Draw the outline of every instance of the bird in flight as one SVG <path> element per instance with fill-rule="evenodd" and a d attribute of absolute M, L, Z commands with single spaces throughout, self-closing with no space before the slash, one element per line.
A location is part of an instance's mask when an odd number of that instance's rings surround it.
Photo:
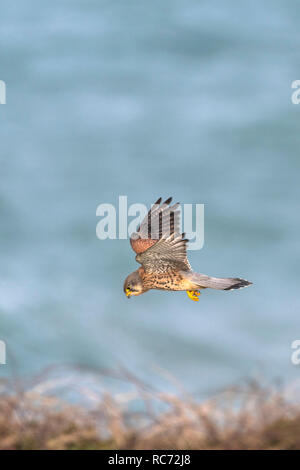
<path fill-rule="evenodd" d="M 127 276 L 124 283 L 124 292 L 128 298 L 142 294 L 151 289 L 178 291 L 186 291 L 189 298 L 195 301 L 199 301 L 200 290 L 208 288 L 223 290 L 229 290 L 242 288 L 251 285 L 249 281 L 239 278 L 218 278 L 198 273 L 193 271 L 187 258 L 187 240 L 184 233 L 180 234 L 180 203 L 171 205 L 172 198 L 168 198 L 162 205 L 160 197 L 149 211 L 135 233 L 131 235 L 130 241 L 132 249 L 136 252 L 136 261 L 141 264 L 141 267 Z"/>

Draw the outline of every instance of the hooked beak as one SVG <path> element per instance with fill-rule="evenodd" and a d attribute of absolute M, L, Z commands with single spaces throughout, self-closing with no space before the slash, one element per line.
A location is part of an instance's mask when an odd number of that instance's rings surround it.
<path fill-rule="evenodd" d="M 131 292 L 129 288 L 127 288 L 125 292 L 128 299 L 130 299 L 131 295 Z"/>

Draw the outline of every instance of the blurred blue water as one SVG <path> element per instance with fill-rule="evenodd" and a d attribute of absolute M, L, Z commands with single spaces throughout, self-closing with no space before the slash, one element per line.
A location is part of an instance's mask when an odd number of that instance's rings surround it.
<path fill-rule="evenodd" d="M 49 364 L 82 363 L 92 366 L 114 367 L 120 362 L 141 377 L 158 384 L 161 380 L 155 371 L 158 366 L 169 371 L 189 390 L 205 394 L 262 370 L 265 375 L 290 380 L 299 377 L 299 369 L 290 364 L 290 343 L 300 337 L 299 310 L 299 130 L 300 108 L 291 103 L 291 82 L 299 78 L 299 3 L 295 1 L 240 2 L 176 1 L 53 1 L 47 4 L 32 0 L 23 3 L 7 0 L 2 3 L 0 20 L 2 41 L 0 78 L 7 83 L 7 104 L 0 107 L 1 161 L 0 214 L 0 338 L 6 341 L 11 359 L 0 373 L 8 375 L 15 363 L 19 374 L 33 374 Z M 127 241 L 99 241 L 95 234 L 97 205 L 102 202 L 116 203 L 121 194 L 127 194 L 130 202 L 152 203 L 157 197 L 171 195 L 182 202 L 205 203 L 205 245 L 202 251 L 190 252 L 192 266 L 198 271 L 221 276 L 244 276 L 256 284 L 251 288 L 236 292 L 204 292 L 199 303 L 192 303 L 184 293 L 152 292 L 128 302 L 122 291 L 123 278 L 137 266 Z"/>

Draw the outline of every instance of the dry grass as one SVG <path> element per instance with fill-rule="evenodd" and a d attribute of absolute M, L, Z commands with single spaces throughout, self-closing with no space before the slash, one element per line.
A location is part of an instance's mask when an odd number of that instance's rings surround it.
<path fill-rule="evenodd" d="M 95 403 L 92 408 L 69 404 L 49 393 L 54 382 L 44 380 L 26 389 L 15 381 L 13 386 L 6 381 L 1 383 L 0 396 L 0 449 L 133 449 L 300 449 L 300 408 L 287 403 L 282 393 L 270 388 L 259 387 L 256 383 L 248 384 L 242 388 L 229 390 L 210 400 L 200 403 L 183 393 L 179 394 L 161 393 L 153 390 L 123 371 L 123 378 L 132 384 L 136 392 L 129 397 L 129 401 L 105 392 L 100 394 L 90 390 L 85 392 Z M 139 412 L 132 404 L 132 399 L 140 401 Z"/>

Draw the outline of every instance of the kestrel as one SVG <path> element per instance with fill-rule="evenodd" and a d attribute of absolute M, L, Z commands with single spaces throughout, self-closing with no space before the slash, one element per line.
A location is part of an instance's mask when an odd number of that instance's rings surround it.
<path fill-rule="evenodd" d="M 135 233 L 130 238 L 131 247 L 137 253 L 135 259 L 142 266 L 126 277 L 124 284 L 124 292 L 128 298 L 142 294 L 151 289 L 178 291 L 186 291 L 190 299 L 199 301 L 200 290 L 207 288 L 222 290 L 228 290 L 237 289 L 251 285 L 249 281 L 239 278 L 217 278 L 194 272 L 191 267 L 187 258 L 186 250 L 188 241 L 184 233 L 180 235 L 180 207 L 179 202 L 171 206 L 172 198 L 167 199 L 162 205 L 160 197 L 151 208 Z"/>

